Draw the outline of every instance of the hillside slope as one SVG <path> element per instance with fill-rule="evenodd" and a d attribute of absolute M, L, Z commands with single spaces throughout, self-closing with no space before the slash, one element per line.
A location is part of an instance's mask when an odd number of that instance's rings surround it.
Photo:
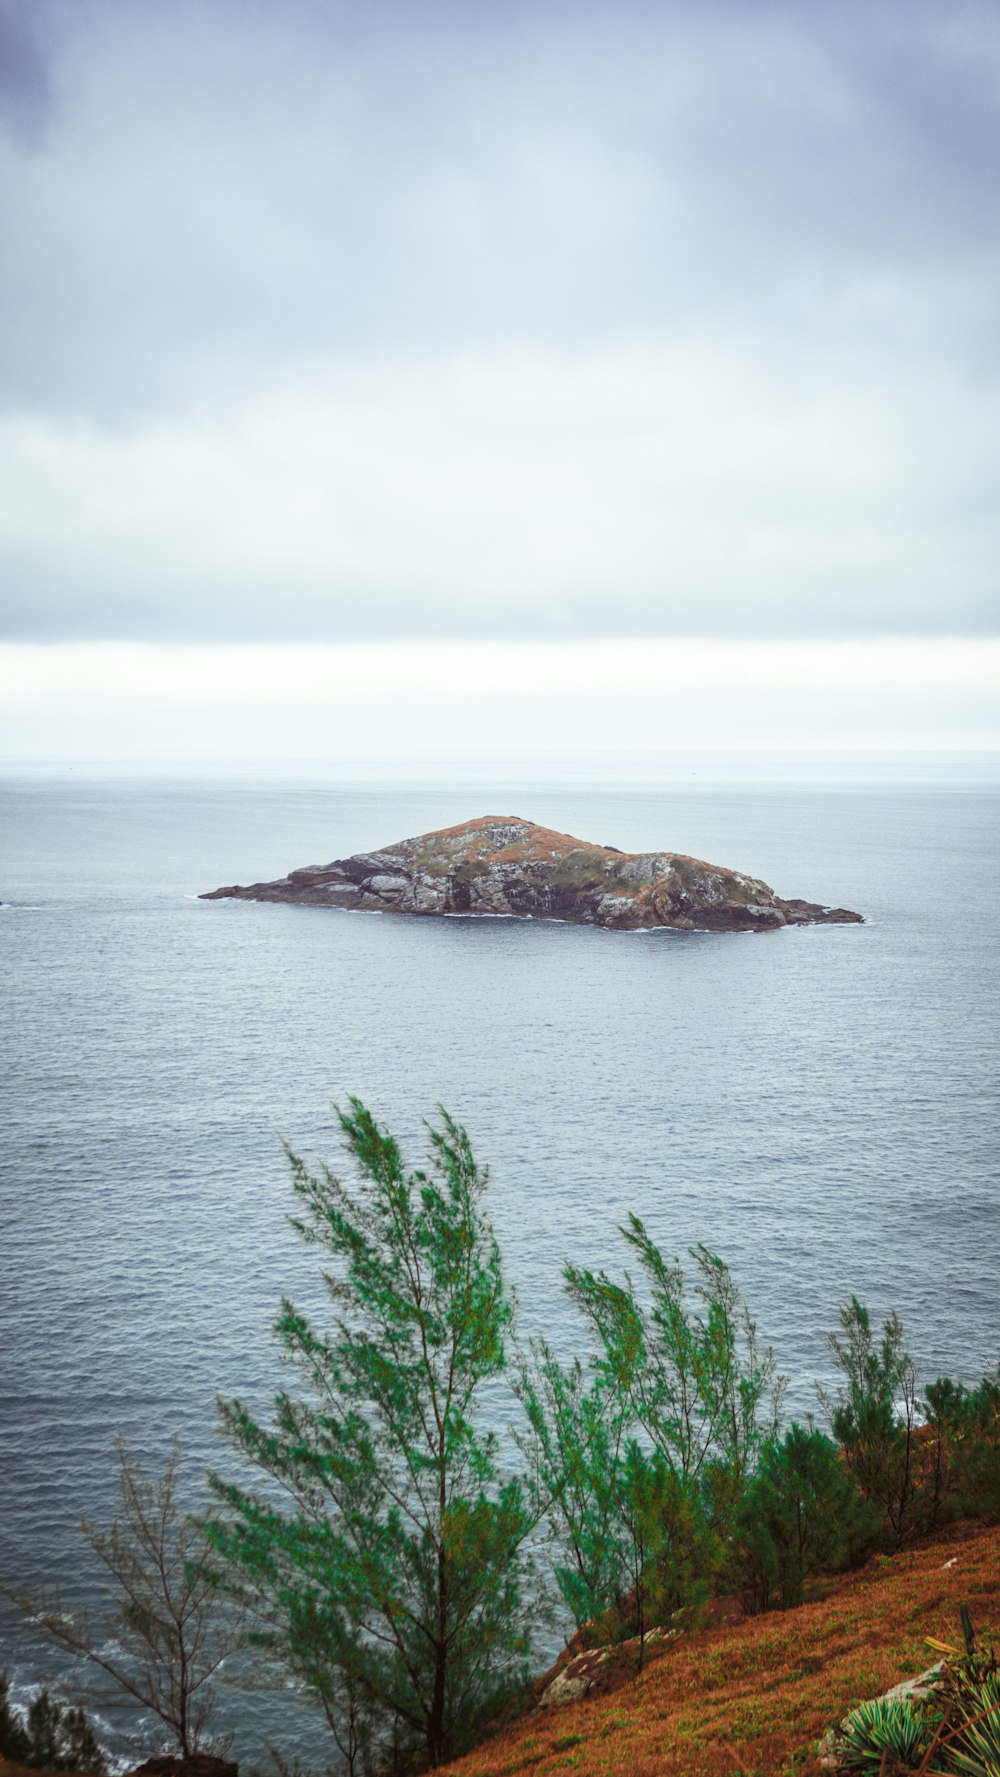
<path fill-rule="evenodd" d="M 968 1603 L 977 1631 L 1000 1641 L 1000 1530 L 959 1527 L 901 1556 L 874 1558 L 865 1568 L 825 1584 L 823 1598 L 786 1613 L 775 1612 L 681 1637 L 608 1693 L 553 1709 L 536 1709 L 461 1759 L 439 1769 L 441 1777 L 653 1777 L 820 1777 L 815 1744 L 851 1707 L 926 1669 L 936 1656 L 924 1646 L 927 1635 L 954 1643 L 960 1638 L 959 1605 Z M 0 1777 L 40 1777 L 1 1759 Z"/>
<path fill-rule="evenodd" d="M 935 1657 L 923 1644 L 928 1634 L 954 1643 L 959 1634 L 959 1605 L 968 1602 L 976 1628 L 1000 1638 L 1000 1530 L 955 1531 L 901 1556 L 875 1558 L 864 1569 L 829 1583 L 824 1599 L 785 1613 L 775 1612 L 681 1638 L 613 1693 L 530 1714 L 444 1771 L 448 1777 L 507 1777 L 514 1773 L 584 1777 L 766 1777 L 819 1772 L 811 1748 L 851 1707 L 926 1669 Z"/>

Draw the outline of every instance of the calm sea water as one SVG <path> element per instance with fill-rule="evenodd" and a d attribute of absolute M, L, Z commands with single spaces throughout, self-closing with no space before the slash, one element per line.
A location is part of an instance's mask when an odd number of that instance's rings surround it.
<path fill-rule="evenodd" d="M 491 1208 L 526 1333 L 542 1327 L 568 1352 L 579 1332 L 559 1293 L 563 1262 L 617 1263 L 615 1224 L 634 1208 L 670 1252 L 703 1240 L 726 1258 L 790 1378 L 793 1410 L 809 1410 L 838 1307 L 853 1290 L 877 1312 L 900 1311 L 922 1373 L 977 1378 L 1000 1354 L 996 1089 L 1000 807 L 994 784 L 680 783 L 635 786 L 341 787 L 312 783 L 38 779 L 1 782 L 4 1142 L 0 1188 L 0 1513 L 3 1577 L 31 1585 L 59 1581 L 69 1602 L 94 1597 L 95 1575 L 76 1534 L 81 1514 L 105 1520 L 113 1510 L 112 1434 L 122 1428 L 139 1454 L 158 1464 L 175 1429 L 185 1436 L 191 1499 L 207 1464 L 233 1466 L 214 1429 L 213 1394 L 240 1394 L 263 1407 L 277 1379 L 269 1328 L 280 1292 L 317 1305 L 316 1265 L 283 1221 L 290 1201 L 280 1138 L 315 1158 L 336 1156 L 330 1102 L 358 1092 L 419 1155 L 422 1118 L 442 1102 L 466 1123 L 493 1176 Z M 486 812 L 515 813 L 624 849 L 675 848 L 760 875 L 782 892 L 860 909 L 868 924 L 763 935 L 615 934 L 551 923 L 393 918 L 196 899 L 220 883 L 266 878 Z M 244 1759 L 260 1759 L 263 1735 L 323 1761 L 327 1747 L 279 1700 L 240 1701 L 228 1711 Z M 20 1687 L 67 1672 L 6 1613 L 0 1619 L 0 1657 Z"/>

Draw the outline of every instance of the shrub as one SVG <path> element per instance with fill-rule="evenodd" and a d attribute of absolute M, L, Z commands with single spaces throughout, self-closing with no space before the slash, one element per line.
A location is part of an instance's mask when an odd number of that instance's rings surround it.
<path fill-rule="evenodd" d="M 953 1704 L 953 1712 L 948 1716 L 947 1731 L 943 1738 L 945 1769 L 962 1777 L 997 1777 L 1000 1772 L 1000 1680 L 995 1673 L 992 1678 L 976 1681 L 971 1678 L 956 1679 L 944 1694 L 944 1700 Z"/>
<path fill-rule="evenodd" d="M 22 1724 L 9 1705 L 9 1681 L 6 1673 L 0 1673 L 0 1756 L 14 1763 L 51 1772 L 68 1771 L 90 1773 L 103 1777 L 107 1767 L 104 1756 L 83 1710 L 59 1703 L 44 1689 L 37 1693 L 28 1707 L 26 1721 Z"/>
<path fill-rule="evenodd" d="M 934 1441 L 929 1466 L 928 1486 L 932 1501 L 930 1516 L 934 1524 L 955 1516 L 1000 1518 L 1000 1364 L 994 1372 L 984 1377 L 978 1387 L 971 1390 L 949 1378 L 939 1378 L 927 1387 L 923 1406 Z"/>
<path fill-rule="evenodd" d="M 943 1725 L 937 1757 L 942 1770 L 960 1777 L 1000 1777 L 1000 1672 L 996 1653 L 992 1646 L 978 1648 L 968 1609 L 963 1604 L 961 1612 L 965 1651 L 946 1666 L 937 1694 L 943 1714 Z"/>
<path fill-rule="evenodd" d="M 829 1334 L 828 1347 L 845 1380 L 835 1397 L 819 1389 L 821 1400 L 829 1416 L 833 1432 L 864 1496 L 881 1508 L 890 1545 L 899 1548 L 919 1527 L 921 1503 L 918 1495 L 916 1449 L 917 1404 L 915 1368 L 905 1345 L 903 1324 L 894 1312 L 884 1321 L 881 1340 L 877 1339 L 868 1310 L 854 1296 L 840 1312 L 841 1336 Z"/>
<path fill-rule="evenodd" d="M 854 1478 L 831 1440 L 819 1431 L 793 1424 L 781 1442 L 771 1441 L 741 1503 L 733 1545 L 736 1582 L 744 1596 L 744 1604 L 751 1612 L 766 1609 L 776 1600 L 786 1609 L 802 1603 L 806 1582 L 814 1575 L 850 1564 L 877 1536 L 880 1522 L 877 1510 L 861 1496 Z"/>

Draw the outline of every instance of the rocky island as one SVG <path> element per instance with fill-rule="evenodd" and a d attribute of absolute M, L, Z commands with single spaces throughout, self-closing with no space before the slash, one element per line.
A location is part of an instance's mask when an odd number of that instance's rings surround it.
<path fill-rule="evenodd" d="M 780 897 L 760 879 L 672 852 L 625 853 L 612 846 L 591 844 L 513 816 L 485 816 L 374 851 L 294 870 L 281 880 L 215 889 L 201 899 L 233 898 L 413 915 L 461 915 L 544 918 L 628 930 L 662 927 L 687 931 L 758 931 L 805 924 L 862 923 L 862 916 L 847 909 Z"/>

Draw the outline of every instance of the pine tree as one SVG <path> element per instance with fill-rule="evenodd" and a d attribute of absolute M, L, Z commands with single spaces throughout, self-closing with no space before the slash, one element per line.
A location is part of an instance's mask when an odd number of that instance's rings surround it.
<path fill-rule="evenodd" d="M 917 1387 L 914 1363 L 904 1344 L 904 1327 L 895 1311 L 886 1318 L 878 1340 L 868 1309 L 854 1295 L 839 1314 L 841 1336 L 828 1334 L 827 1346 L 844 1379 L 835 1397 L 822 1388 L 817 1390 L 835 1436 L 864 1496 L 878 1505 L 884 1513 L 887 1535 L 897 1549 L 920 1528 L 921 1506 L 916 1457 Z"/>
<path fill-rule="evenodd" d="M 487 1177 L 474 1160 L 467 1133 L 446 1114 L 430 1129 L 430 1167 L 408 1171 L 396 1143 L 356 1098 L 337 1117 L 359 1180 L 353 1189 L 325 1167 L 315 1176 L 290 1152 L 293 1185 L 303 1213 L 292 1225 L 333 1262 L 325 1280 L 333 1312 L 330 1326 L 318 1329 L 286 1299 L 277 1318 L 276 1334 L 305 1391 L 278 1395 L 272 1424 L 264 1426 L 240 1400 L 219 1403 L 223 1424 L 239 1452 L 276 1484 L 257 1492 L 212 1476 L 222 1512 L 208 1530 L 220 1561 L 219 1578 L 257 1614 L 256 1645 L 289 1669 L 321 1705 L 351 1769 L 360 1770 L 376 1753 L 384 1766 L 419 1756 L 433 1767 L 457 1750 L 528 1651 L 521 1613 L 522 1547 L 531 1523 L 519 1480 L 499 1478 L 496 1437 L 481 1427 L 482 1393 L 503 1374 L 511 1307 L 504 1288 L 498 1247 L 481 1205 Z"/>
<path fill-rule="evenodd" d="M 105 1758 L 83 1709 L 60 1703 L 44 1689 L 37 1693 L 28 1706 L 25 1723 L 20 1721 L 9 1705 L 9 1681 L 6 1673 L 0 1673 L 0 1757 L 13 1763 L 50 1772 L 73 1771 L 104 1777 L 107 1769 Z"/>

